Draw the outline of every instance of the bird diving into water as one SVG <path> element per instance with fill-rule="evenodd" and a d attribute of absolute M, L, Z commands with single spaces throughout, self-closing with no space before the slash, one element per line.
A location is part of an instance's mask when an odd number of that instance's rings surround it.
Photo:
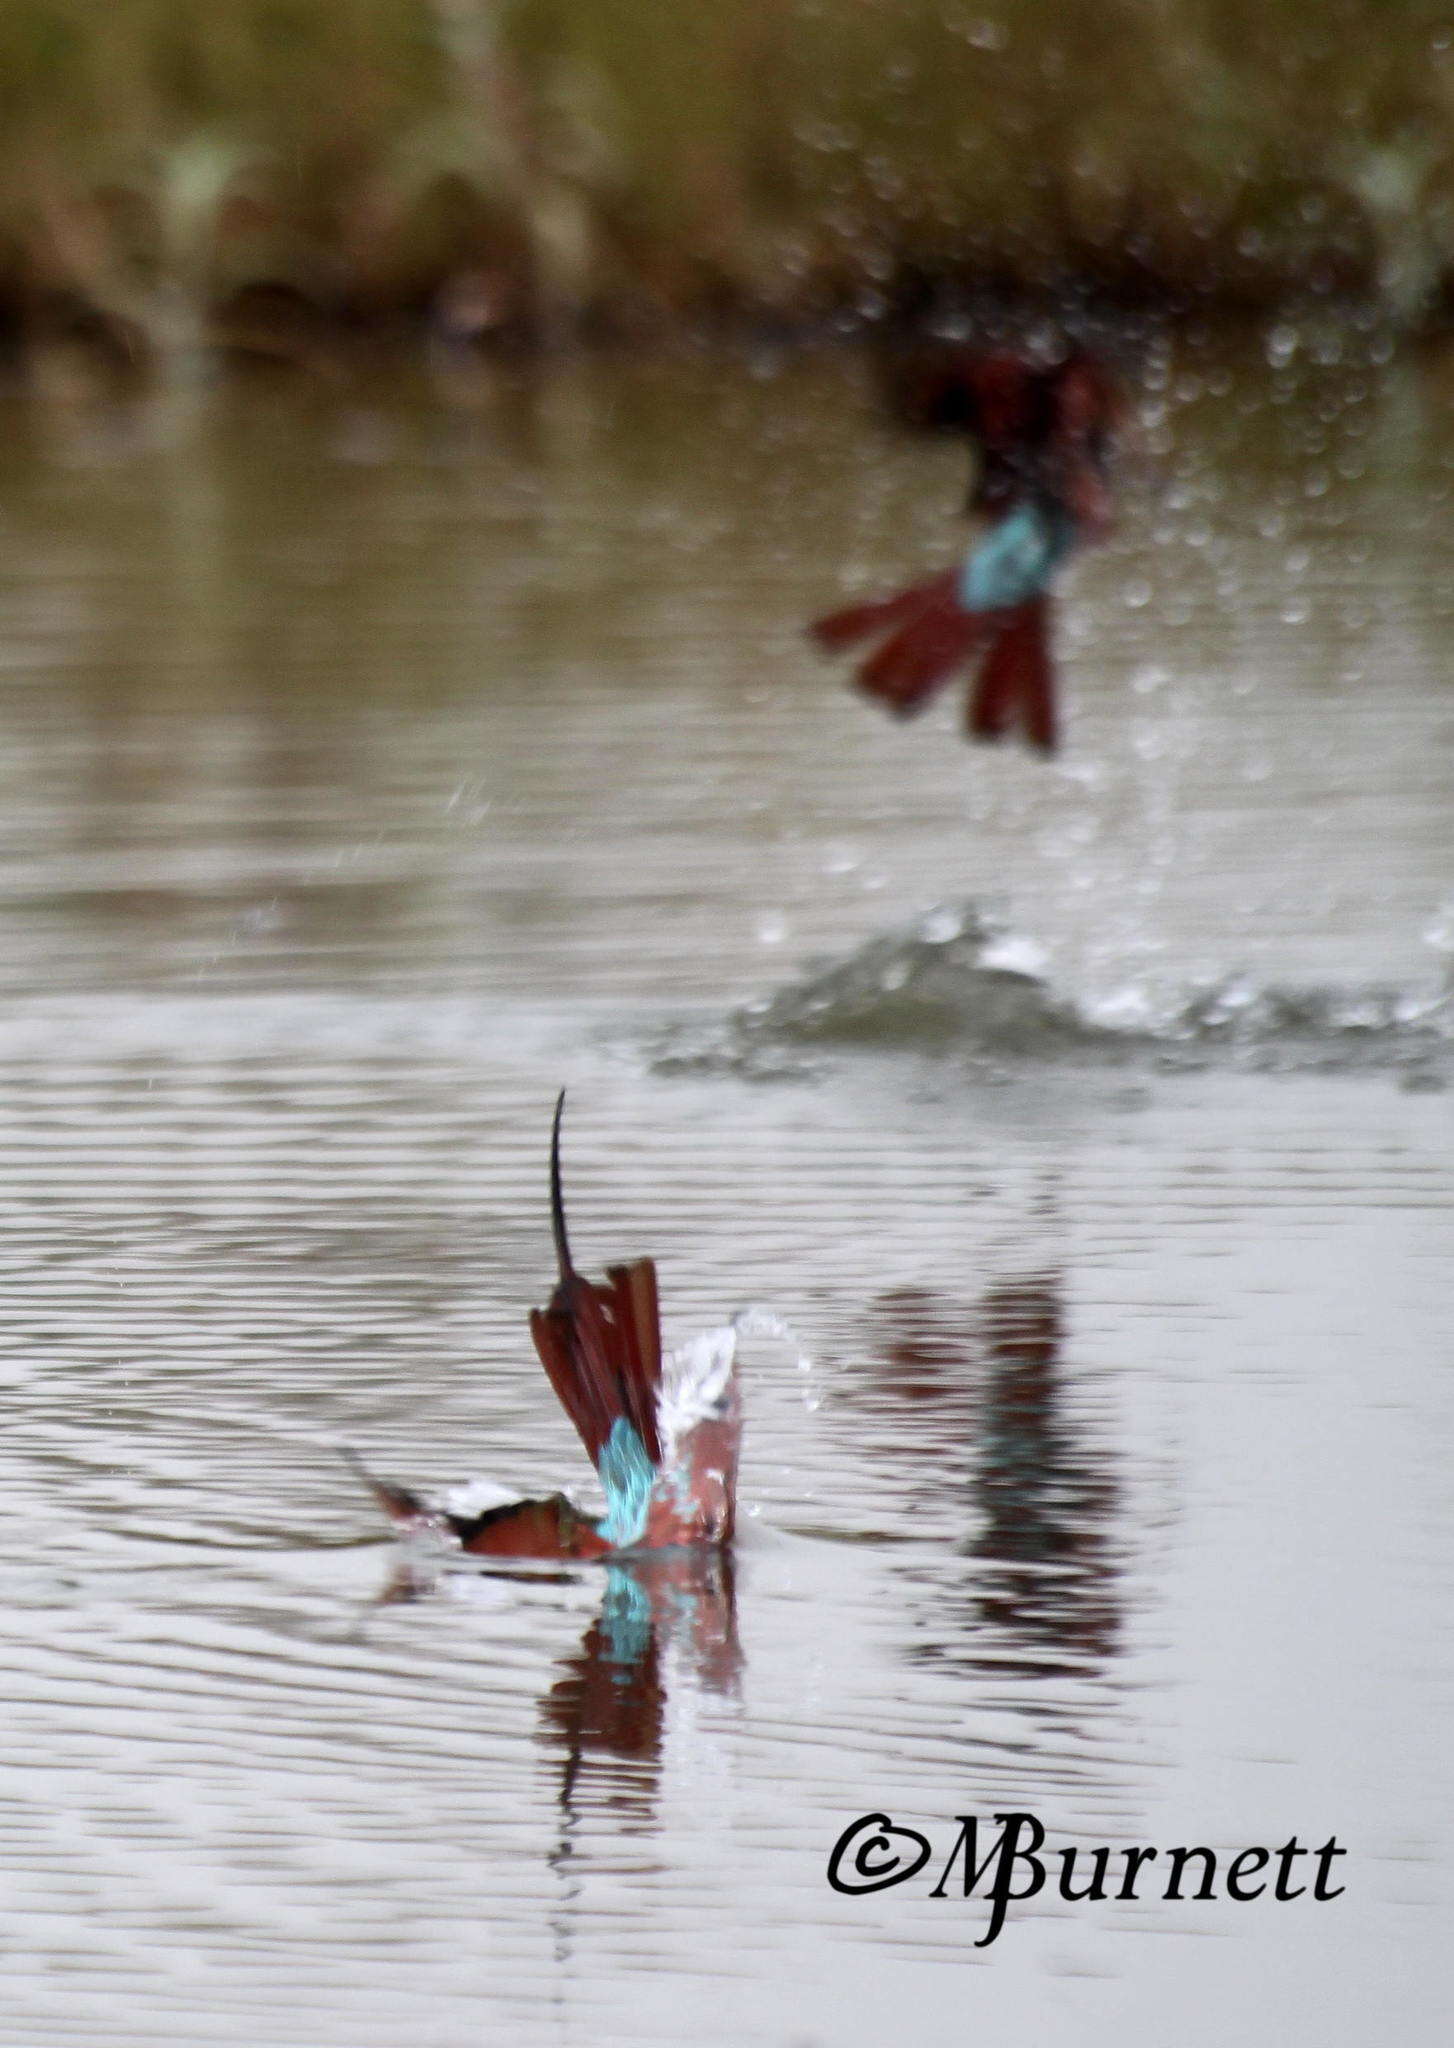
<path fill-rule="evenodd" d="M 1120 410 L 1114 386 L 1102 365 L 1075 349 L 1052 362 L 1034 363 L 1018 355 L 952 347 L 916 361 L 896 376 L 897 411 L 910 426 L 966 434 L 976 445 L 979 458 L 966 509 L 983 524 L 961 565 L 880 599 L 848 606 L 818 619 L 809 630 L 822 648 L 834 654 L 870 641 L 876 643 L 855 671 L 858 686 L 902 718 L 922 710 L 958 668 L 978 665 L 967 703 L 967 730 L 975 739 L 997 740 L 1019 722 L 1032 745 L 1049 755 L 1059 744 L 1059 715 L 1050 637 L 1050 592 L 1054 577 L 1076 547 L 1104 537 L 1112 520 L 1105 464 Z"/>
<path fill-rule="evenodd" d="M 608 1268 L 604 1284 L 584 1279 L 572 1262 L 566 1230 L 560 1157 L 564 1091 L 557 1100 L 551 1140 L 550 1205 L 559 1280 L 547 1307 L 530 1312 L 530 1333 L 548 1378 L 596 1468 L 607 1501 L 604 1517 L 592 1517 L 559 1493 L 466 1514 L 370 1474 L 352 1452 L 343 1453 L 389 1518 L 403 1531 L 434 1534 L 473 1556 L 553 1561 L 598 1559 L 675 1546 L 726 1546 L 733 1537 L 741 1414 L 736 1369 L 737 1327 L 729 1324 L 664 1357 L 661 1341 L 655 1264 L 649 1257 Z"/>

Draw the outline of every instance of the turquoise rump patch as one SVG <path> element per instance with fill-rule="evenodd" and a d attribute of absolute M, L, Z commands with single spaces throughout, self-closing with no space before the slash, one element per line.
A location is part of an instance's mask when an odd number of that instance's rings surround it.
<path fill-rule="evenodd" d="M 639 1541 L 645 1533 L 655 1470 L 636 1430 L 624 1417 L 618 1417 L 600 1454 L 597 1468 L 606 1495 L 607 1511 L 596 1532 L 614 1548 L 626 1548 Z"/>
<path fill-rule="evenodd" d="M 966 610 L 976 612 L 1008 608 L 1023 603 L 1045 589 L 1055 570 L 1070 551 L 1075 538 L 1073 522 L 1064 511 L 1027 500 L 1016 506 L 970 551 L 961 569 L 958 589 L 959 601 Z"/>

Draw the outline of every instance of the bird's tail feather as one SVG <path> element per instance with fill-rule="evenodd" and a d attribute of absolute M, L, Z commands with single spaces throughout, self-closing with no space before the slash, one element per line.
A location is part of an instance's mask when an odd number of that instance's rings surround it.
<path fill-rule="evenodd" d="M 878 642 L 854 672 L 857 686 L 901 717 L 911 716 L 926 706 L 958 668 L 968 664 L 994 626 L 996 613 L 966 609 L 960 601 L 958 572 L 951 569 L 883 598 L 848 607 L 815 621 L 809 632 L 826 651 L 837 652 L 871 638 Z"/>
<path fill-rule="evenodd" d="M 975 738 L 991 741 L 1001 738 L 1018 717 L 1022 719 L 1028 739 L 1047 754 L 1054 752 L 1058 741 L 1058 716 L 1054 669 L 1049 644 L 1048 600 L 1040 594 L 1006 612 L 989 646 L 968 705 L 968 729 Z"/>
<path fill-rule="evenodd" d="M 898 716 L 907 718 L 925 707 L 958 669 L 969 662 L 992 627 L 992 615 L 967 611 L 959 605 L 952 587 L 920 609 L 859 666 L 855 679 L 860 690 L 886 704 Z"/>
<path fill-rule="evenodd" d="M 807 631 L 825 652 L 840 652 L 870 637 L 910 622 L 920 609 L 933 606 L 936 600 L 954 590 L 957 572 L 948 571 L 909 586 L 887 597 L 858 603 L 832 612 L 814 620 Z"/>
<path fill-rule="evenodd" d="M 558 1399 L 580 1434 L 593 1463 L 597 1465 L 620 1420 L 629 1424 L 652 1466 L 661 1461 L 656 1401 L 662 1363 L 656 1271 L 650 1258 L 608 1268 L 605 1284 L 590 1282 L 574 1268 L 567 1245 L 560 1168 L 560 1106 L 558 1102 L 552 1137 L 552 1220 L 561 1279 L 547 1307 L 531 1311 L 530 1326 L 537 1352 Z"/>

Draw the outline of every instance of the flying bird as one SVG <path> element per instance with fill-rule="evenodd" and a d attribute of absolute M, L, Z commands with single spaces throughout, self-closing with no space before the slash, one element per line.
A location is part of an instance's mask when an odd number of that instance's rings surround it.
<path fill-rule="evenodd" d="M 981 528 L 960 566 L 878 599 L 841 608 L 813 622 L 811 636 L 830 654 L 873 642 L 856 671 L 857 686 L 902 718 L 921 711 L 959 668 L 975 671 L 967 705 L 967 729 L 977 739 L 996 740 L 1019 722 L 1031 744 L 1050 755 L 1060 741 L 1056 680 L 1050 644 L 1050 591 L 1056 574 L 1077 546 L 1104 537 L 1112 520 L 1105 465 L 1120 409 L 1114 386 L 1104 368 L 1084 352 L 1071 351 L 1054 363 L 1034 363 L 1020 356 L 956 348 L 922 358 L 897 378 L 896 401 L 901 418 L 911 426 L 963 434 L 975 443 L 979 459 L 966 506 Z"/>
<path fill-rule="evenodd" d="M 547 1307 L 530 1312 L 529 1329 L 544 1370 L 596 1469 L 607 1501 L 604 1517 L 584 1512 L 559 1493 L 470 1513 L 373 1476 L 351 1450 L 343 1454 L 390 1520 L 404 1532 L 433 1533 L 474 1556 L 555 1561 L 596 1559 L 684 1545 L 726 1546 L 733 1539 L 741 1412 L 736 1367 L 736 1325 L 707 1333 L 672 1354 L 662 1354 L 655 1261 L 645 1258 L 608 1268 L 604 1283 L 587 1280 L 574 1266 L 567 1237 L 560 1158 L 563 1091 L 556 1104 L 551 1143 L 550 1208 L 559 1279 Z"/>

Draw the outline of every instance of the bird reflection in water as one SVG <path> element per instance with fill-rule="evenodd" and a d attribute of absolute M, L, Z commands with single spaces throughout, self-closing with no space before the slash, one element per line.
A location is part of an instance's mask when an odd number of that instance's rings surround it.
<path fill-rule="evenodd" d="M 1105 1453 L 1093 1446 L 1068 1415 L 1060 1366 L 1063 1314 L 1059 1279 L 1049 1276 L 995 1285 L 979 1306 L 988 1369 L 981 1425 L 981 1452 L 973 1490 L 985 1524 L 964 1553 L 988 1565 L 978 1600 L 979 1614 L 1027 1646 L 1044 1650 L 1046 1671 L 1080 1669 L 1114 1654 L 1121 1618 L 1111 1529 L 1120 1496 Z"/>
<path fill-rule="evenodd" d="M 537 1740 L 560 1761 L 557 1802 L 567 1825 L 553 1861 L 568 1854 L 570 1833 L 579 1819 L 592 1811 L 644 1827 L 654 1822 L 672 1688 L 679 1688 L 682 1704 L 703 1690 L 727 1701 L 736 1698 L 743 1662 L 737 1627 L 733 1565 L 730 1551 L 682 1546 L 565 1571 L 467 1571 L 441 1550 L 398 1560 L 373 1606 L 465 1595 L 487 1580 L 576 1584 L 600 1572 L 601 1604 L 574 1653 L 560 1661 L 560 1674 L 542 1696 Z"/>
<path fill-rule="evenodd" d="M 608 1563 L 601 1609 L 542 1702 L 539 1740 L 560 1759 L 558 1802 L 569 1826 L 592 1809 L 644 1825 L 654 1820 L 667 1720 L 669 1685 L 734 1697 L 742 1669 L 731 1555 L 684 1550 Z"/>
<path fill-rule="evenodd" d="M 1007 1649 L 1016 1668 L 1041 1674 L 1087 1670 L 1116 1653 L 1121 1609 L 1113 1528 L 1120 1497 L 1108 1456 L 1068 1407 L 1061 1355 L 1065 1327 L 1060 1275 L 1050 1272 L 993 1284 L 971 1311 L 925 1290 L 898 1289 L 875 1304 L 884 1335 L 875 1350 L 870 1397 L 878 1417 L 875 1439 L 904 1465 L 905 1492 L 931 1490 L 936 1506 L 968 1498 L 978 1512 L 977 1527 L 958 1552 L 976 1566 L 968 1590 L 972 1661 L 1004 1666 Z M 939 1627 L 935 1644 L 919 1653 L 937 1659 L 954 1654 Z M 889 1425 L 887 1406 L 898 1411 L 900 1426 Z M 917 1418 L 910 1430 L 901 1425 L 909 1409 Z"/>

